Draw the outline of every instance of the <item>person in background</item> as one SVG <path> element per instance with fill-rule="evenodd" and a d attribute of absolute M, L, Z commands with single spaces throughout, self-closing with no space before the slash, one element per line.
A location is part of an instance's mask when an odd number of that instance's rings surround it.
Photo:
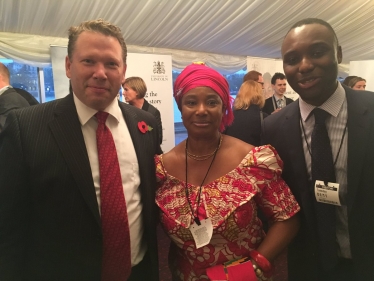
<path fill-rule="evenodd" d="M 262 89 L 264 89 L 264 82 L 262 74 L 260 72 L 253 70 L 245 74 L 243 78 L 243 82 L 250 80 L 256 81 L 258 83 L 262 86 Z"/>
<path fill-rule="evenodd" d="M 19 94 L 17 92 L 10 84 L 10 73 L 8 69 L 4 64 L 0 63 L 0 132 L 3 132 L 7 117 L 10 114 L 11 110 L 30 106 L 27 100 Z"/>
<path fill-rule="evenodd" d="M 174 280 L 208 280 L 207 271 L 211 267 L 237 258 L 248 257 L 260 258 L 268 266 L 257 269 L 258 278 L 271 275 L 270 262 L 286 247 L 298 230 L 297 214 L 299 207 L 289 189 L 281 177 L 282 163 L 275 150 L 270 146 L 255 147 L 236 138 L 222 134 L 223 129 L 232 123 L 233 117 L 229 87 L 225 78 L 216 71 L 204 65 L 193 64 L 186 67 L 177 78 L 174 85 L 174 96 L 182 117 L 183 123 L 187 130 L 188 137 L 169 152 L 155 157 L 157 177 L 159 184 L 156 194 L 156 202 L 160 209 L 161 224 L 172 241 L 169 256 L 169 264 Z M 193 229 L 200 226 L 213 227 L 212 233 L 206 233 L 204 244 L 199 244 L 199 239 L 193 236 Z M 265 237 L 261 222 L 257 215 L 258 208 L 262 209 L 265 214 L 273 223 Z M 254 267 L 262 267 L 253 260 Z M 253 273 L 252 263 L 250 269 Z"/>
<path fill-rule="evenodd" d="M 141 77 L 130 77 L 125 80 L 123 85 L 125 101 L 131 105 L 141 109 L 149 112 L 156 118 L 158 126 L 159 136 L 159 143 L 161 144 L 163 140 L 162 127 L 161 115 L 159 110 L 152 105 L 144 98 L 146 94 L 147 90 L 146 85 L 144 81 Z"/>
<path fill-rule="evenodd" d="M 374 148 L 374 93 L 365 91 L 355 91 L 337 81 L 338 65 L 342 60 L 342 50 L 335 32 L 328 22 L 315 18 L 307 18 L 297 22 L 290 28 L 283 41 L 281 49 L 284 72 L 290 86 L 301 97 L 276 114 L 270 116 L 265 119 L 262 143 L 273 145 L 284 162 L 283 177 L 301 206 L 301 227 L 298 234 L 288 248 L 288 281 L 343 281 L 374 280 L 374 222 L 370 218 L 374 217 Z"/>
<path fill-rule="evenodd" d="M 38 100 L 30 93 L 24 89 L 20 88 L 13 87 L 14 90 L 20 95 L 28 102 L 30 106 L 39 104 Z"/>
<path fill-rule="evenodd" d="M 277 112 L 287 105 L 293 102 L 293 100 L 284 96 L 285 92 L 286 92 L 287 82 L 285 75 L 282 73 L 275 73 L 272 78 L 271 81 L 272 87 L 274 91 L 274 92 L 273 96 L 268 98 L 265 100 L 265 104 L 262 110 L 269 115 Z"/>
<path fill-rule="evenodd" d="M 342 84 L 347 85 L 345 86 L 349 86 L 349 81 L 354 78 L 358 76 L 347 76 L 344 80 Z"/>
<path fill-rule="evenodd" d="M 260 84 L 252 80 L 247 81 L 243 82 L 234 101 L 233 108 L 234 120 L 232 124 L 225 129 L 225 134 L 239 139 L 247 143 L 259 147 L 263 118 L 269 115 L 260 111 L 265 102 Z"/>
<path fill-rule="evenodd" d="M 151 115 L 135 107 L 119 102 L 116 97 L 125 78 L 127 50 L 121 30 L 117 26 L 100 19 L 87 21 L 69 28 L 68 54 L 65 60 L 66 74 L 70 80 L 72 93 L 61 99 L 23 109 L 14 110 L 8 116 L 7 126 L 0 137 L 0 280 L 124 281 L 158 280 L 158 256 L 156 232 L 157 220 L 157 208 L 155 202 L 155 188 L 156 184 L 154 155 L 160 152 L 157 124 Z M 154 127 L 150 132 L 148 126 Z"/>
<path fill-rule="evenodd" d="M 366 88 L 366 80 L 360 77 L 355 77 L 351 79 L 348 84 L 349 87 L 355 90 L 365 90 Z"/>

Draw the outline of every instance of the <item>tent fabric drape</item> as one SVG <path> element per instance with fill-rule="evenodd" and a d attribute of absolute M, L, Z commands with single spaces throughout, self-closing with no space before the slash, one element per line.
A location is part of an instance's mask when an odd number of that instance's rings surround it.
<path fill-rule="evenodd" d="M 11 59 L 18 62 L 28 64 L 37 67 L 43 67 L 50 66 L 51 62 L 50 49 L 50 45 L 67 46 L 68 39 L 45 36 L 39 36 L 24 34 L 0 32 L 0 56 Z M 182 50 L 159 48 L 155 48 L 142 46 L 128 45 L 128 52 L 140 53 L 168 54 L 172 55 L 172 61 L 173 69 L 181 71 L 186 66 L 193 62 L 202 61 L 211 67 L 223 74 L 232 74 L 246 67 L 247 65 L 247 56 L 236 56 L 198 52 L 194 52 Z M 341 64 L 339 67 L 340 77 L 345 73 L 349 73 L 349 64 Z"/>
<path fill-rule="evenodd" d="M 246 66 L 246 56 L 276 59 L 280 59 L 282 41 L 291 26 L 297 21 L 311 17 L 323 19 L 332 24 L 343 50 L 343 61 L 347 70 L 350 61 L 374 59 L 374 41 L 372 36 L 374 28 L 374 0 L 320 0 L 316 1 L 304 0 L 156 0 L 82 0 L 78 1 L 58 0 L 12 0 L 10 1 L 0 1 L 0 55 L 9 58 L 36 66 L 50 65 L 49 45 L 66 46 L 68 27 L 76 25 L 83 21 L 102 18 L 119 26 L 131 52 L 169 54 L 173 55 L 173 67 L 180 70 L 193 61 L 202 61 L 225 74 L 232 73 Z"/>
<path fill-rule="evenodd" d="M 51 64 L 50 49 L 50 45 L 67 46 L 68 39 L 64 38 L 61 38 L 45 36 L 39 36 L 24 34 L 0 32 L 0 55 L 18 62 L 25 63 L 33 66 L 40 67 L 48 66 Z M 202 61 L 224 74 L 229 74 L 234 73 L 246 67 L 246 56 L 235 56 L 215 54 L 199 52 L 192 52 L 181 50 L 148 47 L 140 46 L 128 45 L 128 52 L 139 53 L 170 54 L 172 55 L 173 65 L 173 69 L 181 70 L 189 64 L 196 61 Z"/>

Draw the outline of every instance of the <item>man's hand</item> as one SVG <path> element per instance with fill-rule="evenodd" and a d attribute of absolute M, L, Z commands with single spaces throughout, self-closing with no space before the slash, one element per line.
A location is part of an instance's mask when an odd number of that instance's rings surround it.
<path fill-rule="evenodd" d="M 271 113 L 272 114 L 273 114 L 278 112 L 283 108 L 278 108 Z"/>

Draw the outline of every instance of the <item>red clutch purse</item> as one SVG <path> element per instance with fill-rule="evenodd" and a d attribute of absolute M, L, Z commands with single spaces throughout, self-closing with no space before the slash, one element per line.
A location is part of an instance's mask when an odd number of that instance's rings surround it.
<path fill-rule="evenodd" d="M 243 258 L 229 261 L 223 264 L 208 268 L 206 272 L 210 280 L 215 281 L 221 281 L 225 280 L 234 281 L 257 281 L 257 278 L 253 268 L 252 262 L 251 262 L 249 257 L 245 257 Z"/>

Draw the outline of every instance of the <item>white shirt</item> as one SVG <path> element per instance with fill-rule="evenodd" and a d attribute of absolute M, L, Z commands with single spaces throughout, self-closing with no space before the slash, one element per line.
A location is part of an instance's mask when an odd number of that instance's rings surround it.
<path fill-rule="evenodd" d="M 123 188 L 127 209 L 130 233 L 131 247 L 131 262 L 133 266 L 139 263 L 143 258 L 147 248 L 146 244 L 143 240 L 143 219 L 141 214 L 142 210 L 141 196 L 139 188 L 140 183 L 139 168 L 137 158 L 131 137 L 121 110 L 118 104 L 116 97 L 113 101 L 104 111 L 110 113 L 106 121 L 106 125 L 112 133 L 116 148 L 119 162 Z M 74 100 L 80 122 L 89 159 L 92 173 L 99 210 L 100 212 L 100 183 L 99 164 L 96 137 L 96 131 L 98 124 L 96 117 L 94 117 L 97 111 L 83 104 L 74 94 Z"/>
<path fill-rule="evenodd" d="M 336 208 L 336 229 L 337 241 L 339 245 L 340 251 L 338 255 L 345 258 L 351 258 L 351 254 L 348 227 L 347 202 L 347 170 L 348 148 L 348 130 L 347 126 L 348 112 L 345 90 L 338 81 L 338 86 L 333 95 L 319 107 L 329 113 L 331 116 L 326 119 L 326 126 L 330 140 L 330 143 L 332 148 L 333 160 L 336 160 L 335 169 L 336 182 L 339 183 L 339 197 L 342 206 Z M 299 101 L 300 111 L 307 141 L 310 147 L 311 141 L 311 136 L 314 126 L 314 115 L 310 114 L 315 107 L 303 101 L 300 96 Z M 310 181 L 311 179 L 311 158 L 302 128 L 302 134 L 304 153 Z M 345 128 L 346 130 L 343 141 L 342 140 Z M 339 150 L 340 144 L 342 144 L 340 151 Z M 340 156 L 337 157 L 338 151 Z"/>

